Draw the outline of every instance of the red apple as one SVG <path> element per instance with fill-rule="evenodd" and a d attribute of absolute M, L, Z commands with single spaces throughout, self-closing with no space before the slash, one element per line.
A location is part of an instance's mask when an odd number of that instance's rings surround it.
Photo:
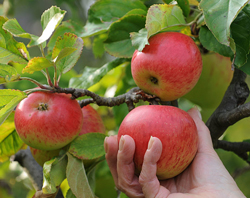
<path fill-rule="evenodd" d="M 176 32 L 164 32 L 152 36 L 149 40 L 149 45 L 146 45 L 142 52 L 136 50 L 133 55 L 131 63 L 131 69 L 133 78 L 138 87 L 139 87 L 146 92 L 158 96 L 163 101 L 171 101 L 181 97 L 191 90 L 197 82 L 200 76 L 202 69 L 202 60 L 200 52 L 194 41 L 188 36 L 184 34 Z"/>
<path fill-rule="evenodd" d="M 105 127 L 101 117 L 98 113 L 92 106 L 88 105 L 82 108 L 83 119 L 83 123 L 82 128 L 79 134 L 79 136 L 84 134 L 94 132 L 105 133 Z M 31 152 L 35 160 L 42 166 L 47 161 L 48 161 L 54 157 L 58 156 L 61 149 L 51 150 L 50 151 L 42 150 L 37 149 L 30 147 Z M 94 162 L 94 160 L 84 160 L 84 162 L 85 168 L 89 166 L 90 164 Z"/>
<path fill-rule="evenodd" d="M 28 145 L 34 148 L 45 150 L 53 150 L 61 148 L 70 143 L 73 139 L 77 137 L 81 130 L 83 122 L 83 117 L 81 109 L 77 101 L 71 99 L 65 94 L 42 92 L 37 92 L 33 93 L 19 103 L 16 109 L 14 118 L 16 130 L 21 139 Z"/>
<path fill-rule="evenodd" d="M 161 156 L 157 164 L 157 176 L 160 180 L 171 178 L 181 173 L 192 161 L 197 151 L 198 145 L 198 137 L 196 125 L 190 115 L 186 112 L 176 107 L 157 105 L 146 105 L 137 107 L 127 114 L 120 126 L 118 133 L 118 142 L 122 135 L 129 135 L 134 139 L 136 147 L 135 148 L 134 160 L 136 175 L 140 172 L 142 167 L 144 156 L 148 146 L 148 142 L 151 136 L 159 138 L 162 142 L 163 148 Z"/>
<path fill-rule="evenodd" d="M 83 124 L 82 129 L 79 135 L 85 134 L 87 133 L 94 132 L 105 133 L 105 127 L 103 122 L 102 119 L 98 113 L 92 106 L 88 105 L 82 108 L 82 112 L 83 114 L 84 120 Z"/>

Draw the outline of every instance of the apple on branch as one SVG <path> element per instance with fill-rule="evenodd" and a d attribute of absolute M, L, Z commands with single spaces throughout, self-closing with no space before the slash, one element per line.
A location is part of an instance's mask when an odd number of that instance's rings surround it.
<path fill-rule="evenodd" d="M 118 142 L 122 135 L 129 135 L 134 139 L 136 147 L 135 148 L 134 161 L 136 174 L 139 174 L 141 170 L 145 153 L 147 149 L 149 140 L 151 136 L 159 138 L 162 142 L 163 148 L 161 156 L 157 164 L 157 177 L 161 180 L 171 178 L 179 174 L 186 169 L 186 168 L 191 162 L 196 154 L 198 146 L 198 137 L 196 125 L 190 115 L 186 112 L 176 107 L 159 105 L 146 105 L 137 107 L 128 113 L 121 124 L 118 133 Z"/>
<path fill-rule="evenodd" d="M 188 36 L 184 34 L 176 32 L 162 32 L 164 33 L 159 33 L 149 38 L 149 45 L 145 46 L 141 53 L 137 49 L 133 55 L 131 63 L 131 69 L 133 78 L 137 86 L 147 93 L 158 96 L 163 101 L 172 101 L 181 97 L 191 90 L 197 82 L 201 74 L 202 68 L 202 58 L 199 49 L 193 40 Z"/>
<path fill-rule="evenodd" d="M 46 92 L 38 91 L 31 94 L 26 98 L 19 103 L 16 109 L 14 119 L 16 130 L 20 138 L 28 145 L 34 148 L 45 150 L 55 150 L 63 147 L 70 143 L 74 139 L 78 136 L 82 128 L 83 122 L 83 117 L 81 109 L 77 101 L 70 99 L 70 97 L 65 94 L 52 93 Z"/>
<path fill-rule="evenodd" d="M 100 115 L 98 113 L 91 105 L 87 105 L 82 108 L 83 119 L 83 123 L 82 128 L 78 136 L 80 136 L 87 133 L 97 132 L 105 134 L 105 126 Z M 54 157 L 58 156 L 61 149 L 65 149 L 64 148 L 56 149 L 57 150 L 52 150 L 46 151 L 48 150 L 43 150 L 37 149 L 30 147 L 31 152 L 35 160 L 42 166 L 47 161 L 48 161 Z M 94 161 L 88 160 L 89 161 L 86 160 L 84 164 L 85 166 L 86 167 L 92 163 Z"/>

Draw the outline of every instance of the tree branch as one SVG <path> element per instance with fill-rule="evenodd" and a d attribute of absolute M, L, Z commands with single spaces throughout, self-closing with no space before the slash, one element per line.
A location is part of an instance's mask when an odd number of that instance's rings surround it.
<path fill-rule="evenodd" d="M 218 107 L 211 116 L 206 123 L 211 133 L 211 136 L 214 143 L 216 142 L 221 135 L 225 132 L 227 128 L 238 121 L 244 117 L 246 117 L 250 116 L 250 105 L 248 104 L 243 105 L 249 95 L 249 89 L 246 83 L 245 82 L 246 74 L 242 71 L 238 69 L 235 68 L 235 70 L 233 78 L 224 96 L 222 101 Z"/>
<path fill-rule="evenodd" d="M 138 103 L 139 101 L 140 100 L 147 101 L 153 104 L 159 104 L 160 100 L 158 97 L 146 94 L 140 88 L 136 87 L 130 90 L 126 93 L 115 97 L 109 98 L 102 97 L 88 90 L 84 89 L 63 88 L 57 88 L 53 91 L 60 93 L 62 93 L 71 94 L 73 99 L 80 98 L 78 97 L 88 96 L 92 98 L 88 99 L 90 98 L 80 101 L 80 105 L 81 107 L 91 103 L 95 103 L 100 106 L 106 106 L 111 107 L 120 105 L 124 103 L 126 103 L 129 109 L 129 111 L 133 109 L 134 107 L 134 103 Z"/>

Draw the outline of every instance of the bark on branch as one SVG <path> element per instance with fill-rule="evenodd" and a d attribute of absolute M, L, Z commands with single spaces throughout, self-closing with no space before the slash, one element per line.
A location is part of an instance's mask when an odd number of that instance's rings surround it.
<path fill-rule="evenodd" d="M 235 68 L 234 75 L 232 80 L 225 94 L 221 103 L 208 120 L 206 124 L 211 132 L 211 136 L 213 141 L 214 148 L 220 148 L 228 151 L 232 151 L 247 162 L 250 163 L 248 159 L 248 153 L 246 153 L 250 151 L 250 143 L 246 142 L 229 142 L 221 140 L 217 140 L 223 135 L 227 128 L 242 119 L 250 116 L 250 103 L 245 103 L 245 102 L 249 95 L 249 89 L 245 81 L 247 75 L 242 71 Z"/>

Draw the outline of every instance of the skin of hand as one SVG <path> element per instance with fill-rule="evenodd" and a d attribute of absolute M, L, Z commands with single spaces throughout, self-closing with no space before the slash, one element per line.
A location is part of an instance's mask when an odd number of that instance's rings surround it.
<path fill-rule="evenodd" d="M 117 136 L 110 136 L 105 139 L 104 146 L 106 153 L 106 159 L 115 182 L 117 188 L 131 198 L 214 198 L 243 198 L 245 197 L 231 176 L 226 169 L 215 151 L 214 151 L 209 130 L 201 119 L 201 115 L 197 108 L 194 108 L 188 111 L 189 115 L 194 119 L 198 130 L 199 144 L 197 153 L 193 161 L 185 171 L 173 178 L 159 181 L 156 176 L 157 162 L 159 160 L 162 150 L 162 143 L 158 138 L 152 137 L 149 142 L 147 150 L 145 154 L 142 170 L 138 178 L 134 173 L 134 165 L 133 158 L 135 150 L 135 142 L 130 136 L 126 135 L 122 136 L 118 145 Z"/>

